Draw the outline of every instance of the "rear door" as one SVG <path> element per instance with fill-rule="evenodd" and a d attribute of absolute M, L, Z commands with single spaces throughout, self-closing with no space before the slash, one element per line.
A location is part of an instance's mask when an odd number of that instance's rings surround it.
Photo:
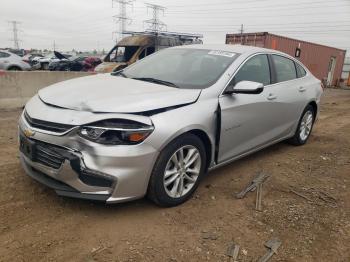
<path fill-rule="evenodd" d="M 221 110 L 221 126 L 220 141 L 218 159 L 219 163 L 230 159 L 260 147 L 274 140 L 279 134 L 275 128 L 280 125 L 279 113 L 272 98 L 276 95 L 271 92 L 270 86 L 273 82 L 268 56 L 265 54 L 259 54 L 252 57 L 245 62 L 238 71 L 229 85 L 235 86 L 239 81 L 252 81 L 264 84 L 264 91 L 259 94 L 245 94 L 223 95 L 219 98 L 219 102 Z"/>
<path fill-rule="evenodd" d="M 306 92 L 307 88 L 306 84 L 302 76 L 303 72 L 298 72 L 296 63 L 291 59 L 282 55 L 272 54 L 271 56 L 272 66 L 275 76 L 275 83 L 269 87 L 270 92 L 274 94 L 274 99 L 272 100 L 275 110 L 279 111 L 279 117 L 278 126 L 275 127 L 279 134 L 276 138 L 281 138 L 290 134 L 293 130 L 300 117 L 301 114 L 307 102 Z M 299 68 L 299 71 L 304 69 Z"/>

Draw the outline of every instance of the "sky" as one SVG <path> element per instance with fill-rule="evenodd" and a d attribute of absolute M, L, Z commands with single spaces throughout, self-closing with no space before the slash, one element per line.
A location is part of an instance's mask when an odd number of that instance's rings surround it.
<path fill-rule="evenodd" d="M 140 31 L 147 29 L 143 21 L 152 18 L 152 11 L 146 9 L 146 3 L 158 4 L 165 7 L 164 15 L 160 13 L 159 19 L 166 24 L 168 31 L 178 32 L 197 33 L 203 34 L 205 43 L 212 44 L 225 43 L 225 33 L 238 33 L 242 23 L 244 32 L 268 32 L 348 50 L 350 56 L 350 0 L 251 0 L 158 0 L 135 0 L 132 6 L 127 6 L 127 14 L 132 20 L 127 26 L 127 30 Z M 56 49 L 62 51 L 69 51 L 73 49 L 81 51 L 111 49 L 118 36 L 115 32 L 119 30 L 119 25 L 113 17 L 119 13 L 119 8 L 117 3 L 112 4 L 112 0 L 62 0 L 58 1 L 48 0 L 1 0 L 0 17 L 0 47 L 13 47 L 13 34 L 10 21 L 15 20 L 20 22 L 18 34 L 21 48 L 52 49 L 55 43 Z"/>

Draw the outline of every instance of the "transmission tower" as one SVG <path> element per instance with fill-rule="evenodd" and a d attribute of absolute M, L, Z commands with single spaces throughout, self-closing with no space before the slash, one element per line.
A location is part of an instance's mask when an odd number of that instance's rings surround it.
<path fill-rule="evenodd" d="M 242 23 L 240 28 L 239 32 L 240 30 L 241 44 L 244 44 L 243 37 L 244 30 L 244 26 Z"/>
<path fill-rule="evenodd" d="M 167 27 L 165 23 L 162 22 L 159 18 L 159 13 L 162 12 L 164 16 L 165 7 L 158 5 L 146 3 L 147 8 L 147 12 L 150 9 L 152 9 L 153 15 L 152 19 L 146 20 L 144 22 L 147 26 L 147 30 L 154 31 L 152 32 L 157 32 L 161 31 L 166 30 Z"/>
<path fill-rule="evenodd" d="M 19 49 L 19 43 L 20 41 L 18 37 L 18 30 L 19 32 L 18 25 L 21 23 L 17 21 L 10 21 L 8 22 L 12 25 L 13 35 L 13 39 L 11 39 L 14 43 L 14 47 L 15 49 Z"/>
<path fill-rule="evenodd" d="M 119 25 L 119 31 L 118 29 L 115 33 L 119 34 L 119 38 L 122 38 L 123 33 L 126 31 L 126 25 L 131 23 L 132 21 L 132 19 L 131 18 L 127 16 L 127 14 L 126 10 L 128 5 L 133 6 L 133 4 L 134 0 L 112 0 L 112 8 L 115 2 L 116 3 L 119 5 L 119 14 L 114 16 L 113 17 Z"/>

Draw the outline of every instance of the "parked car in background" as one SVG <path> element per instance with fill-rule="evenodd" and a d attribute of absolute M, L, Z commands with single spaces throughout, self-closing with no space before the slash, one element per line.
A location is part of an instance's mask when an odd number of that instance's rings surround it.
<path fill-rule="evenodd" d="M 31 65 L 24 61 L 23 62 L 23 58 L 17 55 L 10 52 L 4 50 L 0 50 L 0 68 L 1 70 L 5 70 L 20 71 L 31 70 Z"/>
<path fill-rule="evenodd" d="M 86 71 L 93 72 L 98 65 L 102 63 L 102 60 L 98 57 L 86 57 L 84 61 L 83 62 L 83 71 Z"/>
<path fill-rule="evenodd" d="M 84 57 L 76 57 L 72 56 L 68 58 L 67 56 L 60 53 L 61 52 L 54 51 L 54 54 L 57 59 L 50 61 L 48 69 L 51 71 L 81 71 L 82 67 L 82 66 L 81 62 L 86 58 Z"/>
<path fill-rule="evenodd" d="M 95 72 L 104 73 L 116 71 L 120 70 L 153 53 L 162 49 L 175 46 L 191 44 L 192 43 L 202 43 L 201 35 L 197 35 L 176 33 L 161 33 L 157 35 L 153 33 L 147 32 L 141 33 L 135 33 L 131 36 L 126 37 L 119 41 L 115 47 L 104 57 L 102 64 L 101 64 L 95 68 Z"/>
<path fill-rule="evenodd" d="M 24 61 L 31 65 L 33 64 L 33 59 L 37 58 L 37 59 L 45 57 L 42 54 L 38 53 L 30 53 L 28 54 L 27 54 L 22 58 L 23 60 Z"/>
<path fill-rule="evenodd" d="M 295 145 L 304 145 L 307 141 L 319 112 L 322 92 L 321 82 L 312 75 L 297 59 L 278 51 L 239 45 L 193 45 L 170 48 L 160 51 L 118 72 L 84 77 L 58 83 L 43 89 L 27 103 L 19 121 L 20 143 L 20 157 L 23 168 L 28 175 L 54 189 L 59 195 L 104 201 L 111 203 L 123 202 L 147 196 L 157 204 L 164 206 L 175 206 L 189 199 L 196 189 L 206 172 L 226 164 L 278 142 L 286 140 Z"/>
<path fill-rule="evenodd" d="M 26 53 L 24 49 L 14 49 L 11 48 L 7 49 L 7 51 L 13 54 L 15 54 L 21 57 L 23 57 Z"/>
<path fill-rule="evenodd" d="M 55 53 L 50 53 L 52 54 L 49 54 L 44 57 L 40 58 L 36 58 L 32 60 L 33 62 L 33 68 L 37 70 L 49 70 L 49 65 L 50 63 L 60 61 L 61 59 L 56 57 Z M 70 55 L 64 55 L 65 59 L 67 59 L 72 56 Z"/>
<path fill-rule="evenodd" d="M 67 57 L 58 52 L 55 52 L 55 56 L 60 60 L 56 61 L 50 62 L 49 66 L 49 70 L 52 71 L 93 71 L 93 70 L 96 66 L 97 65 L 101 63 L 100 59 L 95 57 L 81 56 L 73 56 L 69 58 L 65 58 Z"/>

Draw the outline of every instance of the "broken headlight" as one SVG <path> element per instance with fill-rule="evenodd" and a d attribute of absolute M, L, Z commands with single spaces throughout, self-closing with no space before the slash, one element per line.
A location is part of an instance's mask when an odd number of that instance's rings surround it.
<path fill-rule="evenodd" d="M 112 120 L 106 120 L 97 122 L 84 126 L 80 127 L 78 132 L 80 136 L 88 140 L 98 143 L 108 145 L 131 145 L 138 144 L 142 142 L 153 132 L 154 128 L 153 126 L 143 124 L 135 121 L 120 119 L 114 119 Z"/>

